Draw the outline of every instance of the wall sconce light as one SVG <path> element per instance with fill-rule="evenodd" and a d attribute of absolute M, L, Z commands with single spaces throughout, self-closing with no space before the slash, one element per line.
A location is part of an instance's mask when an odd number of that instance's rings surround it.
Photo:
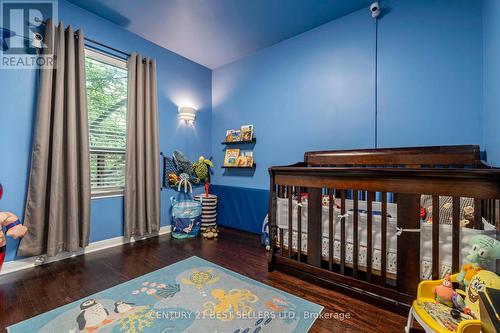
<path fill-rule="evenodd" d="M 195 109 L 191 107 L 179 107 L 178 111 L 179 113 L 179 117 L 180 119 L 185 121 L 186 123 L 193 124 L 196 116 L 196 109 Z"/>

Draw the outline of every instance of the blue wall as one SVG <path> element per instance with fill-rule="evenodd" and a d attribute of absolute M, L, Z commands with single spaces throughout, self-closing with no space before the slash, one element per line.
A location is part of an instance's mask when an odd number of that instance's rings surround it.
<path fill-rule="evenodd" d="M 385 0 L 382 5 L 385 9 L 378 23 L 378 52 L 376 52 L 376 25 L 366 8 L 258 52 L 246 58 L 214 70 L 212 79 L 213 101 L 212 151 L 216 162 L 222 163 L 224 154 L 222 142 L 225 130 L 249 123 L 254 123 L 257 140 L 254 152 L 257 169 L 253 171 L 215 169 L 214 184 L 253 189 L 267 189 L 269 185 L 268 167 L 302 161 L 304 151 L 320 149 L 341 149 L 375 147 L 377 141 L 378 147 L 460 144 L 481 144 L 482 138 L 482 2 L 474 0 L 458 0 L 400 1 Z M 221 223 L 238 226 L 242 223 L 233 219 Z M 262 203 L 255 196 L 255 205 L 260 212 Z M 225 197 L 233 195 L 229 187 L 224 193 Z M 377 81 L 375 74 L 376 54 L 378 58 Z M 221 217 L 230 216 L 230 212 L 222 212 Z M 264 214 L 257 218 L 262 222 Z"/>
<path fill-rule="evenodd" d="M 382 3 L 388 12 L 379 22 L 378 75 L 378 147 L 465 144 L 481 144 L 482 112 L 482 2 L 475 0 L 439 0 L 417 1 L 386 0 Z"/>
<path fill-rule="evenodd" d="M 122 28 L 74 5 L 59 0 L 59 19 L 76 28 L 83 28 L 86 36 L 127 52 L 136 51 L 157 60 L 160 150 L 170 155 L 174 149 L 182 149 L 192 160 L 201 155 L 210 155 L 211 101 L 211 70 L 199 65 L 129 32 Z M 0 204 L 1 209 L 9 210 L 20 216 L 23 215 L 28 177 L 32 135 L 34 124 L 36 96 L 36 72 L 29 70 L 1 70 L 0 75 L 0 98 L 2 105 L 0 112 L 0 154 L 1 158 L 0 169 L 0 180 L 3 184 L 6 192 Z M 92 200 L 91 229 L 90 242 L 121 236 L 123 231 L 123 198 Z M 194 127 L 189 127 L 179 122 L 177 116 L 177 105 L 192 106 L 199 110 Z M 175 195 L 175 191 L 165 190 L 161 194 L 162 204 L 162 226 L 169 224 L 170 196 Z M 9 238 L 6 261 L 14 260 L 17 243 Z"/>
<path fill-rule="evenodd" d="M 211 192 L 221 198 L 218 203 L 218 224 L 254 233 L 260 233 L 262 229 L 262 224 L 263 218 L 267 213 L 269 197 L 269 190 L 265 189 L 252 189 L 239 187 L 212 185 L 210 188 Z"/>
<path fill-rule="evenodd" d="M 224 139 L 226 129 L 236 128 L 244 124 L 254 124 L 257 141 L 254 152 L 257 168 L 254 174 L 236 170 L 226 170 L 215 167 L 214 184 L 265 189 L 269 186 L 267 167 L 286 164 L 302 160 L 304 151 L 329 148 L 368 148 L 374 145 L 374 115 L 375 24 L 365 9 L 335 20 L 320 27 L 260 51 L 254 55 L 217 69 L 213 73 L 213 102 L 212 151 L 215 162 L 222 163 L 224 158 L 223 146 L 219 143 Z"/>
<path fill-rule="evenodd" d="M 500 1 L 496 0 L 485 0 L 484 5 L 484 15 L 483 19 L 484 27 L 484 34 L 483 38 L 484 44 L 484 117 L 483 146 L 487 149 L 488 162 L 496 166 L 500 166 Z"/>

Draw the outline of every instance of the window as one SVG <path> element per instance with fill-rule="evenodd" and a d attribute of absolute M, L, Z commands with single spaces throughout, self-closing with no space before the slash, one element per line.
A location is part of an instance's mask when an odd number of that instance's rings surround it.
<path fill-rule="evenodd" d="M 90 156 L 91 190 L 93 197 L 123 194 L 125 183 L 126 122 L 127 116 L 127 76 L 126 63 L 113 57 L 107 56 L 86 48 L 86 84 L 88 104 Z"/>

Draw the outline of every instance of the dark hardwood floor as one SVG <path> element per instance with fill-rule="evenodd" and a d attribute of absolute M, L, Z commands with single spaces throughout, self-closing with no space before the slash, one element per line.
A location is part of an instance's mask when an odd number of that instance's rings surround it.
<path fill-rule="evenodd" d="M 407 319 L 403 317 L 333 291 L 322 288 L 278 272 L 267 273 L 267 253 L 259 244 L 259 236 L 231 229 L 223 228 L 218 240 L 173 240 L 169 234 L 85 255 L 6 275 L 0 277 L 0 322 L 1 332 L 5 332 L 5 327 L 103 290 L 189 257 L 195 255 L 269 285 L 324 306 L 324 313 L 349 313 L 349 317 L 342 321 L 333 319 L 318 319 L 309 332 L 403 332 Z"/>

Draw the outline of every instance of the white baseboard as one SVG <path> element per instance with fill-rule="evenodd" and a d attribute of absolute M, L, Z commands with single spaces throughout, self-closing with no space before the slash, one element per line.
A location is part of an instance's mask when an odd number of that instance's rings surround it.
<path fill-rule="evenodd" d="M 135 237 L 127 238 L 122 236 L 104 240 L 91 243 L 85 248 L 73 253 L 66 252 L 60 253 L 53 257 L 40 256 L 27 258 L 6 262 L 4 264 L 0 275 L 3 275 L 22 270 L 65 259 L 106 249 L 117 246 L 160 235 L 171 233 L 171 226 L 160 227 L 160 230 L 157 235 L 153 235 L 139 238 L 133 238 Z"/>

